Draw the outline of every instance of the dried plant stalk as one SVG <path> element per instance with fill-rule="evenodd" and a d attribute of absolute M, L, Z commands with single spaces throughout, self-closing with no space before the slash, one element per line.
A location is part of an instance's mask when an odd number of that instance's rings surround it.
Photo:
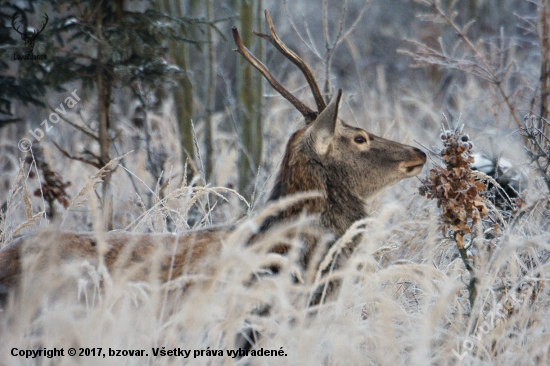
<path fill-rule="evenodd" d="M 470 306 L 473 306 L 476 296 L 476 284 L 477 280 L 474 268 L 469 258 L 468 248 L 464 244 L 464 236 L 468 234 L 473 235 L 477 223 L 487 215 L 488 211 L 483 199 L 478 193 L 486 189 L 486 185 L 482 182 L 475 179 L 475 175 L 472 171 L 470 165 L 474 161 L 471 151 L 473 144 L 467 135 L 457 128 L 453 130 L 442 131 L 441 138 L 444 142 L 444 146 L 440 154 L 445 166 L 437 167 L 430 170 L 429 176 L 424 179 L 420 189 L 420 193 L 430 199 L 436 199 L 438 207 L 442 209 L 441 219 L 444 236 L 450 233 L 456 244 L 462 260 L 470 275 L 470 282 L 468 286 Z"/>

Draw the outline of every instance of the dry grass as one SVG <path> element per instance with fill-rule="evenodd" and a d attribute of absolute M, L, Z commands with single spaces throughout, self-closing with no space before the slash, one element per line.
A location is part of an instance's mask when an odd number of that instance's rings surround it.
<path fill-rule="evenodd" d="M 216 270 L 206 283 L 181 294 L 181 284 L 193 279 L 185 278 L 167 284 L 126 282 L 86 263 L 52 266 L 46 275 L 27 274 L 22 296 L 4 308 L 0 320 L 0 365 L 28 365 L 28 360 L 9 356 L 11 349 L 93 347 L 120 349 L 144 349 L 149 357 L 107 357 L 99 361 L 93 357 L 45 359 L 38 362 L 44 365 L 102 364 L 131 365 L 205 364 L 380 365 L 492 365 L 547 364 L 549 360 L 547 328 L 549 295 L 545 282 L 547 278 L 548 236 L 537 205 L 543 194 L 542 186 L 534 182 L 526 200 L 529 208 L 505 227 L 501 235 L 476 246 L 475 265 L 479 278 L 477 299 L 473 309 L 469 307 L 465 281 L 469 277 L 453 242 L 442 237 L 437 206 L 416 193 L 419 182 L 411 179 L 389 189 L 369 203 L 372 213 L 361 225 L 350 229 L 363 234 L 362 241 L 346 268 L 330 275 L 344 278 L 343 287 L 337 297 L 314 309 L 305 306 L 316 285 L 292 284 L 291 275 L 299 270 L 291 258 L 280 258 L 266 252 L 283 236 L 283 231 L 307 225 L 307 219 L 268 235 L 255 246 L 245 247 L 246 239 L 257 226 L 258 211 L 240 223 L 212 265 Z M 114 186 L 120 190 L 118 212 L 127 207 L 127 215 L 118 215 L 117 225 L 131 231 L 181 231 L 239 217 L 247 209 L 236 193 L 224 188 L 189 187 L 173 181 L 161 195 L 150 181 L 153 206 L 144 212 L 132 191 L 122 189 L 129 178 L 118 168 Z M 42 218 L 30 215 L 40 210 L 40 200 L 30 196 L 24 168 L 13 174 L 7 214 L 2 223 L 4 241 L 18 231 L 35 231 L 49 226 Z M 72 202 L 63 217 L 63 225 L 85 229 L 81 222 L 99 222 L 93 190 L 99 175 L 84 181 L 76 177 L 83 174 L 81 165 L 73 164 L 62 172 L 64 178 L 73 182 Z M 252 326 L 261 335 L 258 346 L 267 349 L 284 349 L 287 357 L 247 357 L 233 360 L 225 351 L 235 349 L 235 335 Z M 192 350 L 225 350 L 223 356 L 189 358 L 152 357 L 154 347 L 179 348 Z M 431 133 L 413 136 L 428 145 L 438 144 L 437 120 L 426 120 Z M 261 276 L 263 266 L 274 261 L 283 266 L 279 276 Z M 126 158 L 129 170 L 146 183 L 143 167 L 131 166 L 141 159 Z M 413 135 L 401 138 L 399 128 L 388 128 L 385 134 L 395 139 L 412 141 Z M 267 304 L 272 307 L 269 316 L 254 316 L 254 310 Z M 373 111 L 368 120 L 387 118 L 381 111 Z M 413 119 L 395 121 L 396 125 L 417 123 Z M 260 181 L 259 196 L 265 195 L 266 184 Z M 51 163 L 53 170 L 60 161 L 56 157 Z M 297 249 L 301 243 L 295 240 L 290 243 Z M 281 129 L 275 125 L 269 135 Z M 45 146 L 52 157 L 57 153 Z M 469 135 L 476 141 L 476 130 Z M 250 284 L 251 274 L 258 279 Z"/>
<path fill-rule="evenodd" d="M 470 307 L 467 287 L 469 276 L 454 242 L 443 235 L 438 205 L 418 194 L 419 179 L 405 180 L 369 201 L 370 215 L 340 240 L 362 233 L 362 241 L 346 267 L 329 275 L 344 279 L 340 293 L 321 306 L 309 308 L 305 305 L 319 284 L 294 284 L 291 277 L 300 269 L 293 261 L 301 243 L 291 239 L 292 254 L 282 258 L 267 252 L 287 231 L 308 227 L 308 218 L 270 232 L 254 246 L 245 246 L 246 240 L 258 227 L 257 218 L 276 208 L 263 206 L 274 170 L 281 160 L 284 143 L 299 123 L 284 101 L 269 97 L 266 115 L 266 160 L 257 177 L 255 200 L 248 202 L 226 186 L 236 185 L 236 152 L 239 144 L 235 135 L 218 128 L 231 117 L 221 115 L 217 132 L 214 186 L 202 187 L 199 180 L 184 183 L 171 113 L 173 106 L 167 101 L 162 112 L 148 116 L 155 146 L 165 146 L 170 153 L 163 167 L 165 183 L 160 187 L 148 172 L 144 148 L 133 140 L 131 128 L 124 132 L 120 150 L 127 153 L 114 174 L 115 228 L 124 231 L 153 232 L 182 232 L 219 223 L 233 223 L 237 228 L 225 242 L 220 256 L 212 259 L 213 274 L 205 278 L 181 278 L 162 285 L 156 281 L 128 282 L 86 262 L 47 267 L 47 273 L 27 273 L 19 299 L 11 299 L 0 314 L 0 365 L 471 365 L 550 365 L 548 262 L 550 254 L 547 211 L 548 198 L 545 183 L 533 173 L 525 192 L 523 208 L 513 215 L 506 214 L 498 234 L 483 234 L 469 247 L 478 279 L 474 307 Z M 29 166 L 19 165 L 16 140 L 2 130 L 3 149 L 0 194 L 8 203 L 0 224 L 2 247 L 18 234 L 58 228 L 92 232 L 99 221 L 95 189 L 100 185 L 101 173 L 65 158 L 45 139 L 43 148 L 50 167 L 72 184 L 67 190 L 72 200 L 66 210 L 58 206 L 59 217 L 51 224 L 39 213 L 45 209 L 45 201 L 28 193 L 36 190 L 38 181 L 28 178 Z M 384 137 L 415 145 L 419 144 L 439 150 L 441 118 L 431 90 L 420 86 L 403 90 L 394 98 L 372 91 L 360 92 L 342 108 L 344 119 Z M 520 137 L 514 135 L 508 108 L 478 80 L 467 76 L 452 89 L 453 101 L 477 152 L 494 150 L 517 164 L 526 164 Z M 12 349 L 67 348 L 143 349 L 149 357 L 67 357 L 33 360 L 9 356 Z M 261 334 L 257 346 L 278 351 L 281 347 L 288 356 L 231 358 L 225 351 L 235 349 L 235 336 L 251 327 Z M 152 348 L 199 350 L 223 350 L 223 356 L 153 357 Z M 77 133 L 64 147 L 69 151 L 98 148 Z M 282 268 L 278 276 L 264 276 L 264 266 L 276 261 Z M 181 287 L 190 281 L 204 283 L 181 293 Z M 366 102 L 359 113 L 350 112 L 357 100 Z M 255 315 L 265 304 L 270 306 L 269 316 Z M 379 84 L 384 84 L 384 70 L 378 70 Z M 61 123 L 58 134 L 68 134 Z M 499 215 L 489 212 L 487 221 Z M 121 126 L 131 125 L 121 117 Z M 133 190 L 132 178 L 140 193 Z M 26 265 L 33 268 L 32 257 Z"/>

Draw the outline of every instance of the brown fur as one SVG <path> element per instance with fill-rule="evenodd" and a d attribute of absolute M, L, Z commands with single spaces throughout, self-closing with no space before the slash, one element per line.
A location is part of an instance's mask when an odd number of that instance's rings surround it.
<path fill-rule="evenodd" d="M 320 198 L 305 200 L 266 220 L 261 227 L 261 232 L 265 232 L 276 223 L 283 223 L 305 212 L 319 217 L 313 226 L 322 234 L 331 234 L 335 237 L 341 236 L 356 220 L 366 217 L 365 200 L 381 189 L 400 180 L 418 174 L 426 160 L 425 154 L 415 148 L 375 136 L 359 128 L 352 127 L 340 121 L 337 116 L 341 97 L 340 92 L 313 123 L 297 131 L 288 142 L 282 164 L 269 200 L 273 201 L 295 193 L 314 190 L 323 193 Z M 116 273 L 133 270 L 131 279 L 144 279 L 154 270 L 158 270 L 158 278 L 163 281 L 183 275 L 209 272 L 208 257 L 219 252 L 224 237 L 231 231 L 227 228 L 212 228 L 188 232 L 178 237 L 168 234 L 103 233 L 106 249 L 102 257 L 109 272 Z M 5 293 L 17 285 L 23 268 L 21 259 L 34 253 L 40 257 L 38 268 L 56 263 L 85 259 L 97 266 L 100 258 L 98 237 L 92 233 L 48 232 L 18 239 L 0 251 L 0 292 Z M 307 269 L 316 250 L 326 253 L 330 247 L 317 248 L 319 235 L 304 237 L 305 246 L 300 259 L 302 268 Z M 274 252 L 286 253 L 287 247 L 274 247 Z M 151 256 L 155 256 L 156 269 L 148 260 Z M 359 143 L 355 142 L 360 136 L 366 141 Z M 351 253 L 354 248 L 347 248 L 347 254 Z"/>
<path fill-rule="evenodd" d="M 313 257 L 319 258 L 329 250 L 332 242 L 319 239 L 328 234 L 335 238 L 342 236 L 354 222 L 366 216 L 365 201 L 381 189 L 420 172 L 426 160 L 426 155 L 419 149 L 375 136 L 359 128 L 347 125 L 338 118 L 342 94 L 341 89 L 326 107 L 315 82 L 309 81 L 320 111 L 315 112 L 306 107 L 281 86 L 277 89 L 302 112 L 308 125 L 295 132 L 288 142 L 279 172 L 269 200 L 274 201 L 299 192 L 316 191 L 322 193 L 319 198 L 304 200 L 265 220 L 259 232 L 248 241 L 251 246 L 275 224 L 282 224 L 305 212 L 316 217 L 311 233 L 299 233 L 305 243 L 300 258 L 301 267 L 305 270 L 316 270 L 320 259 L 314 261 Z M 169 234 L 104 233 L 99 236 L 93 233 L 47 232 L 21 238 L 0 250 L 0 294 L 6 294 L 19 284 L 23 272 L 34 271 L 65 262 L 86 260 L 97 266 L 102 260 L 111 274 L 123 273 L 131 279 L 145 279 L 153 276 L 164 282 L 187 274 L 206 274 L 211 271 L 209 258 L 220 252 L 223 240 L 230 232 L 229 228 L 210 228 L 191 232 L 177 237 Z M 237 31 L 233 28 L 234 38 L 240 52 L 275 85 L 273 78 L 248 52 L 242 45 Z M 285 244 L 273 247 L 272 252 L 284 254 L 290 248 Z M 272 41 L 280 42 L 275 35 L 269 16 L 266 11 L 266 19 L 272 29 Z M 296 58 L 280 43 L 278 47 L 289 58 Z M 312 75 L 306 65 L 295 60 L 305 74 Z M 355 247 L 351 244 L 343 253 L 348 257 Z M 318 246 L 321 242 L 327 243 L 323 249 Z M 38 260 L 26 260 L 32 257 Z"/>
<path fill-rule="evenodd" d="M 418 149 L 379 137 L 358 128 L 350 126 L 338 119 L 338 112 L 341 95 L 337 95 L 333 100 L 313 123 L 297 131 L 289 140 L 275 185 L 270 196 L 270 200 L 276 200 L 290 194 L 306 191 L 321 191 L 322 198 L 304 201 L 287 209 L 277 216 L 269 219 L 264 225 L 263 230 L 277 222 L 291 219 L 305 211 L 309 214 L 318 215 L 319 219 L 315 226 L 323 233 L 330 233 L 339 238 L 355 221 L 366 217 L 365 201 L 383 188 L 395 183 L 400 180 L 418 174 L 426 161 L 426 155 Z M 304 237 L 305 246 L 300 261 L 303 269 L 307 269 L 315 252 L 320 251 L 323 256 L 330 248 L 317 248 L 319 235 Z M 317 128 L 316 124 L 324 124 L 329 136 L 326 142 L 320 146 L 318 142 L 324 130 Z M 354 139 L 360 136 L 364 137 L 365 143 L 357 144 Z M 354 246 L 346 248 L 344 255 L 349 255 L 353 250 Z"/>
<path fill-rule="evenodd" d="M 104 234 L 101 240 L 93 233 L 55 232 L 43 232 L 37 235 L 20 238 L 3 248 L 0 252 L 0 292 L 5 292 L 16 285 L 23 269 L 32 270 L 39 270 L 49 265 L 84 259 L 97 266 L 101 257 L 104 263 L 110 273 L 117 273 L 133 267 L 139 269 L 133 273 L 132 280 L 146 280 L 152 270 L 158 270 L 160 281 L 167 281 L 185 274 L 194 274 L 208 272 L 200 260 L 211 255 L 216 255 L 221 248 L 221 241 L 228 231 L 225 227 L 192 231 L 180 236 L 169 234 L 141 234 L 113 232 Z M 100 245 L 99 240 L 105 241 L 104 254 L 100 256 L 99 252 Z M 149 260 L 153 256 L 158 259 L 157 268 L 153 268 Z M 38 260 L 30 260 L 26 267 L 22 260 L 27 257 Z"/>

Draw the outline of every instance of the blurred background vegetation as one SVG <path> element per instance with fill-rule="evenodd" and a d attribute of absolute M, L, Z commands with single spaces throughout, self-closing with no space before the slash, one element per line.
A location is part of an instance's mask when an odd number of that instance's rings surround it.
<path fill-rule="evenodd" d="M 411 0 L 337 1 L 214 0 L 108 1 L 63 0 L 3 2 L 0 11 L 1 24 L 0 33 L 0 165 L 2 180 L 0 188 L 4 212 L 11 180 L 26 154 L 16 148 L 21 137 L 33 140 L 33 149 L 45 148 L 51 167 L 59 176 L 58 197 L 66 197 L 67 181 L 77 185 L 81 175 L 91 175 L 117 157 L 123 168 L 103 171 L 101 189 L 97 193 L 108 228 L 125 226 L 124 212 L 130 211 L 121 196 L 134 196 L 147 209 L 162 197 L 167 186 L 177 184 L 226 186 L 237 190 L 255 204 L 280 159 L 284 143 L 299 122 L 299 114 L 267 85 L 260 75 L 235 52 L 230 28 L 236 24 L 246 47 L 268 66 L 274 76 L 312 107 L 314 103 L 297 69 L 271 46 L 252 34 L 253 29 L 266 33 L 263 9 L 269 10 L 281 39 L 311 66 L 328 100 L 334 87 L 345 89 L 344 119 L 380 135 L 396 138 L 394 127 L 404 127 L 407 139 L 428 145 L 432 139 L 425 134 L 439 128 L 442 111 L 455 120 L 460 116 L 471 129 L 487 136 L 487 149 L 492 151 L 499 136 L 514 135 L 509 143 L 523 145 L 518 130 L 526 115 L 548 116 L 548 52 L 547 1 L 507 0 L 415 1 Z M 11 23 L 17 11 L 19 29 L 39 29 L 46 13 L 50 20 L 36 41 L 33 53 L 48 55 L 43 61 L 14 61 L 13 53 L 24 54 L 23 42 Z M 40 125 L 75 88 L 83 100 L 37 143 L 28 131 L 45 127 Z M 446 21 L 433 5 L 437 3 L 452 23 Z M 121 180 L 112 188 L 112 174 L 118 174 Z M 57 200 L 54 192 L 48 202 Z"/>

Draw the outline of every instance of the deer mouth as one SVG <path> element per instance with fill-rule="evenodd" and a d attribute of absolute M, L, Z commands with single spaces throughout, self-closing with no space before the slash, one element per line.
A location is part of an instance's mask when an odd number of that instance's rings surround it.
<path fill-rule="evenodd" d="M 414 176 L 420 173 L 425 163 L 426 162 L 413 162 L 411 163 L 406 163 L 401 165 L 400 169 L 404 174 L 405 176 L 410 177 Z"/>
<path fill-rule="evenodd" d="M 417 170 L 421 170 L 424 165 L 424 163 L 423 163 L 415 165 L 411 166 L 410 166 L 406 168 L 406 172 L 409 174 Z"/>
<path fill-rule="evenodd" d="M 420 173 L 426 162 L 427 158 L 425 153 L 419 149 L 413 147 L 413 149 L 416 154 L 416 156 L 408 161 L 401 163 L 400 169 L 406 176 L 411 177 L 416 175 Z"/>

